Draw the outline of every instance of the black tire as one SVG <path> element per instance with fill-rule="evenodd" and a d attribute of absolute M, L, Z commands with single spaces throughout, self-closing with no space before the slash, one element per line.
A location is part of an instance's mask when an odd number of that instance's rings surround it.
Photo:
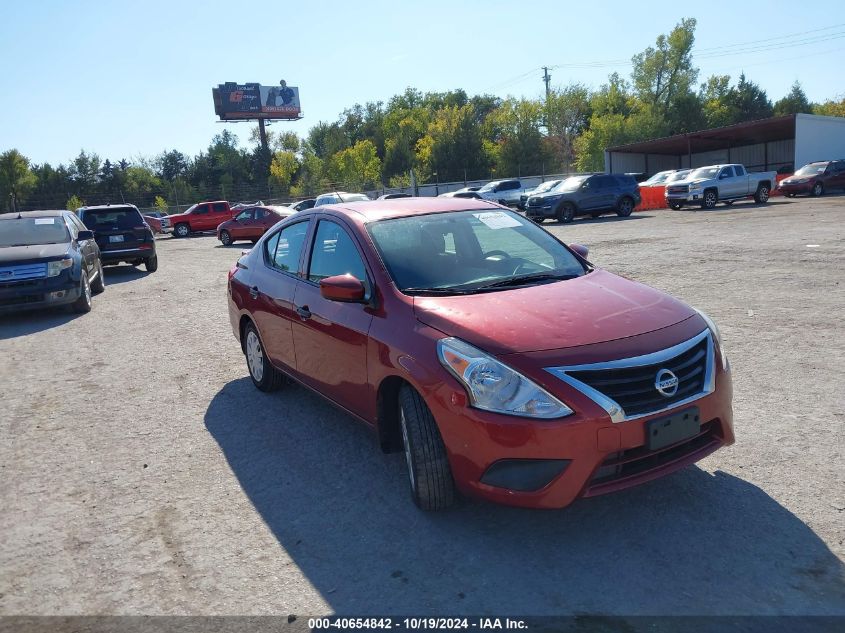
<path fill-rule="evenodd" d="M 682 208 L 682 204 L 670 203 L 670 205 L 669 205 L 672 210 L 679 210 Z"/>
<path fill-rule="evenodd" d="M 92 307 L 91 294 L 91 288 L 87 273 L 83 271 L 80 286 L 80 296 L 72 305 L 73 311 L 80 314 L 90 312 Z"/>
<path fill-rule="evenodd" d="M 157 271 L 158 265 L 157 254 L 154 254 L 153 256 L 146 259 L 145 262 L 145 267 L 147 271 L 151 273 Z"/>
<path fill-rule="evenodd" d="M 769 186 L 765 184 L 760 184 L 757 189 L 754 195 L 754 199 L 756 203 L 760 204 L 764 204 L 768 202 L 770 193 Z"/>
<path fill-rule="evenodd" d="M 634 209 L 635 205 L 634 200 L 627 196 L 625 196 L 620 199 L 618 203 L 616 212 L 619 217 L 629 217 L 632 213 Z"/>
<path fill-rule="evenodd" d="M 190 233 L 190 228 L 188 224 L 184 223 L 178 223 L 174 228 L 173 233 L 174 237 L 182 238 L 187 237 Z"/>
<path fill-rule="evenodd" d="M 282 387 L 285 382 L 285 376 L 270 364 L 255 326 L 250 321 L 244 329 L 244 352 L 247 362 L 249 373 L 253 383 L 258 389 L 264 392 L 273 392 Z"/>
<path fill-rule="evenodd" d="M 97 276 L 94 282 L 91 283 L 91 290 L 92 294 L 96 295 L 100 294 L 105 291 L 105 286 L 103 269 L 101 260 L 98 259 L 97 264 Z"/>
<path fill-rule="evenodd" d="M 400 423 L 412 497 L 416 505 L 423 510 L 432 511 L 445 510 L 455 502 L 455 487 L 445 447 L 435 420 L 430 410 L 420 395 L 412 388 L 406 385 L 401 388 L 399 395 Z"/>
<path fill-rule="evenodd" d="M 570 223 L 574 220 L 575 214 L 575 207 L 571 202 L 566 202 L 558 208 L 557 216 L 558 220 L 562 223 Z"/>
<path fill-rule="evenodd" d="M 701 209 L 710 209 L 715 208 L 718 201 L 718 194 L 716 190 L 712 189 L 705 191 L 701 202 Z"/>
<path fill-rule="evenodd" d="M 230 232 L 226 230 L 222 230 L 220 235 L 220 239 L 221 243 L 225 246 L 230 246 L 233 242 Z"/>
<path fill-rule="evenodd" d="M 531 217 L 530 220 L 537 224 L 543 224 L 545 218 L 541 217 Z"/>
<path fill-rule="evenodd" d="M 813 197 L 821 197 L 824 193 L 824 185 L 820 182 L 816 182 L 813 187 L 811 192 Z"/>

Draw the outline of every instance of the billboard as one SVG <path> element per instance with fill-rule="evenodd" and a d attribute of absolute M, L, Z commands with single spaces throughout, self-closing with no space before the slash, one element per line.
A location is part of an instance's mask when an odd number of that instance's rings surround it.
<path fill-rule="evenodd" d="M 240 84 L 233 82 L 228 82 L 220 85 L 212 90 L 214 101 L 215 113 L 223 120 L 254 119 L 301 119 L 301 112 L 298 87 L 288 86 L 283 79 L 276 86 L 266 86 L 256 83 L 248 83 Z"/>

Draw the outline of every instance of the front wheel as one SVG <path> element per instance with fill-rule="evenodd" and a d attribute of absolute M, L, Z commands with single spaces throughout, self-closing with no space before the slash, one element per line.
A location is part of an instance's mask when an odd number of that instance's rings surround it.
<path fill-rule="evenodd" d="M 820 181 L 814 184 L 812 191 L 812 195 L 815 197 L 819 197 L 823 195 L 824 191 L 824 186 Z"/>
<path fill-rule="evenodd" d="M 278 390 L 284 383 L 284 375 L 271 365 L 266 355 L 254 324 L 249 323 L 244 330 L 244 351 L 247 361 L 250 376 L 255 386 L 261 391 L 270 392 Z"/>
<path fill-rule="evenodd" d="M 80 296 L 72 305 L 73 310 L 78 313 L 86 313 L 90 312 L 92 307 L 91 296 L 91 287 L 87 273 L 83 271 L 80 287 Z"/>
<path fill-rule="evenodd" d="M 715 190 L 707 190 L 704 194 L 701 205 L 702 209 L 711 209 L 715 207 L 718 201 L 718 196 Z"/>
<path fill-rule="evenodd" d="M 156 271 L 158 267 L 157 255 L 153 255 L 153 256 L 145 260 L 145 267 L 147 271 L 151 273 Z"/>
<path fill-rule="evenodd" d="M 184 223 L 179 223 L 174 228 L 174 235 L 177 237 L 183 238 L 188 236 L 190 232 L 190 227 Z"/>
<path fill-rule="evenodd" d="M 233 242 L 230 232 L 226 230 L 222 230 L 220 235 L 220 239 L 221 243 L 225 246 L 230 246 Z"/>
<path fill-rule="evenodd" d="M 399 391 L 399 411 L 404 450 L 412 498 L 417 506 L 424 510 L 444 510 L 453 504 L 455 499 L 455 487 L 445 447 L 434 417 L 422 397 L 412 388 L 406 385 Z"/>
<path fill-rule="evenodd" d="M 562 223 L 570 223 L 574 220 L 575 214 L 575 206 L 571 203 L 567 202 L 562 205 L 558 212 L 558 220 Z"/>
<path fill-rule="evenodd" d="M 629 217 L 632 213 L 635 205 L 633 200 L 629 197 L 624 197 L 618 202 L 617 213 L 618 217 Z"/>
<path fill-rule="evenodd" d="M 754 195 L 755 202 L 759 204 L 763 204 L 767 202 L 769 198 L 769 187 L 764 184 L 760 184 L 758 188 Z"/>

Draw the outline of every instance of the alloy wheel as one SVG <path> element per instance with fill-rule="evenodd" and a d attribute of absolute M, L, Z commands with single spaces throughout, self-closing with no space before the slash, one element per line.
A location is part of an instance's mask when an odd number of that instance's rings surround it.
<path fill-rule="evenodd" d="M 250 331 L 247 336 L 246 345 L 246 352 L 247 360 L 250 372 L 255 380 L 259 382 L 263 379 L 264 373 L 264 360 L 260 342 L 254 331 Z"/>

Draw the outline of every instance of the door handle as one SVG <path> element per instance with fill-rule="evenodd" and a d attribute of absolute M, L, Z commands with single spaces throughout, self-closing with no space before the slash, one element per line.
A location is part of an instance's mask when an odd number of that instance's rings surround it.
<path fill-rule="evenodd" d="M 308 307 L 309 306 L 301 306 L 296 308 L 296 311 L 302 320 L 306 320 L 311 318 L 312 314 Z"/>
<path fill-rule="evenodd" d="M 259 295 L 259 290 L 257 286 L 254 286 L 250 287 L 249 292 L 252 298 L 254 299 L 258 299 Z"/>

